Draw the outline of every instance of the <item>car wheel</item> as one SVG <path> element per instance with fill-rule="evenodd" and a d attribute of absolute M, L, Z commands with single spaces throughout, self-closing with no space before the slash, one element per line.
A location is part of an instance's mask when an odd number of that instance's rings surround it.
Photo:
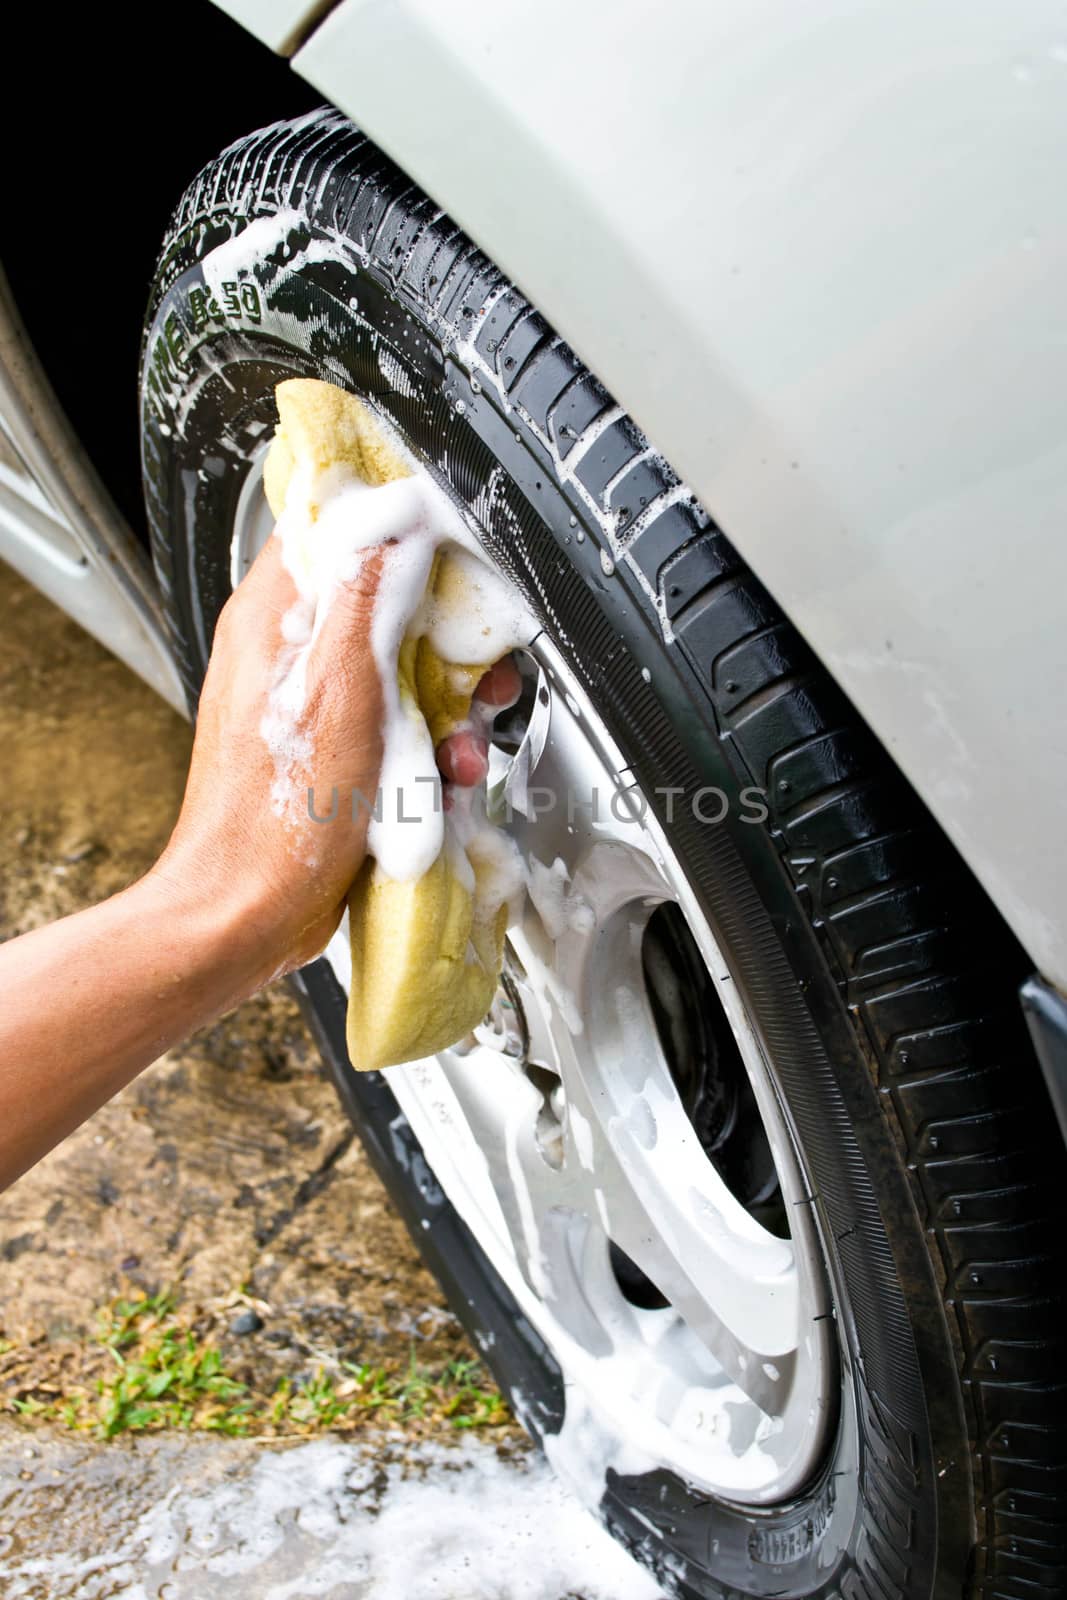
<path fill-rule="evenodd" d="M 255 134 L 226 151 L 186 192 L 166 240 L 150 305 L 142 369 L 143 464 L 154 556 L 191 704 L 195 703 L 219 609 L 271 529 L 260 478 L 278 380 L 312 374 L 363 395 L 449 491 L 542 625 L 521 660 L 527 692 L 496 738 L 493 773 L 534 878 L 492 1013 L 470 1038 L 439 1058 L 357 1078 L 344 1058 L 344 939 L 299 978 L 305 1005 L 341 1092 L 401 1210 L 516 1410 L 562 1473 L 672 1592 L 685 1596 L 1033 1594 L 1063 1578 L 1063 1333 L 1048 1177 L 1056 1156 L 1015 994 L 1020 956 L 948 846 L 832 681 L 708 515 L 579 360 L 453 223 L 337 113 L 326 111 Z"/>

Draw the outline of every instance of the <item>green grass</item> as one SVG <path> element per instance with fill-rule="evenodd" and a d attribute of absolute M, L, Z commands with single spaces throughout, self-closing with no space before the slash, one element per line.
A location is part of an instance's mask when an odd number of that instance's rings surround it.
<path fill-rule="evenodd" d="M 337 1428 L 376 1415 L 380 1420 L 400 1424 L 414 1420 L 446 1421 L 456 1429 L 501 1427 L 512 1420 L 500 1391 L 484 1383 L 482 1369 L 476 1361 L 452 1361 L 436 1372 L 418 1365 L 413 1351 L 407 1368 L 397 1371 L 365 1364 L 340 1363 L 340 1376 L 325 1373 L 320 1367 L 299 1387 L 286 1378 L 279 1381 L 270 1405 L 270 1422 L 277 1428 Z"/>
<path fill-rule="evenodd" d="M 234 1436 L 308 1435 L 325 1431 L 354 1431 L 374 1421 L 393 1426 L 444 1426 L 456 1429 L 499 1429 L 513 1423 L 505 1401 L 476 1360 L 455 1360 L 436 1370 L 420 1366 L 413 1350 L 406 1366 L 395 1367 L 341 1362 L 280 1379 L 270 1394 L 258 1393 L 227 1372 L 220 1349 L 197 1334 L 182 1317 L 171 1293 L 114 1301 L 101 1312 L 95 1355 L 107 1357 L 104 1371 L 90 1384 L 72 1382 L 57 1394 L 54 1383 L 34 1392 L 32 1383 L 7 1403 L 25 1419 L 53 1421 L 104 1438 L 170 1429 L 217 1432 Z"/>

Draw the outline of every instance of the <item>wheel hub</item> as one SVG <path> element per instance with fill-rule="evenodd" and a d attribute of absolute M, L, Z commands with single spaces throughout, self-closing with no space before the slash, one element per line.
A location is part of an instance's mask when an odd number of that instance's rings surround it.
<path fill-rule="evenodd" d="M 725 1499 L 769 1504 L 795 1493 L 819 1462 L 838 1384 L 831 1307 L 808 1195 L 764 1051 L 726 961 L 633 774 L 558 652 L 541 634 L 525 658 L 526 691 L 515 716 L 499 729 L 491 754 L 489 811 L 511 833 L 528 863 L 530 892 L 509 932 L 505 971 L 489 1013 L 467 1038 L 438 1057 L 388 1070 L 389 1082 L 442 1187 L 559 1361 L 572 1394 L 633 1454 Z M 254 472 L 242 498 L 233 548 L 235 582 L 267 535 Z M 349 984 L 350 958 L 344 929 L 326 951 L 343 986 Z"/>
<path fill-rule="evenodd" d="M 724 1497 L 770 1502 L 793 1492 L 817 1464 L 836 1381 L 828 1296 L 805 1189 L 761 1048 L 720 953 L 624 762 L 555 650 L 541 637 L 524 666 L 530 681 L 524 727 L 506 729 L 492 760 L 490 805 L 529 860 L 531 893 L 510 932 L 506 976 L 486 1025 L 493 1037 L 462 1052 L 391 1071 L 390 1079 L 441 1179 L 565 1368 L 629 1443 L 638 1441 L 645 1457 Z M 502 1013 L 522 1053 L 500 1051 Z M 678 982 L 663 981 L 665 959 Z"/>

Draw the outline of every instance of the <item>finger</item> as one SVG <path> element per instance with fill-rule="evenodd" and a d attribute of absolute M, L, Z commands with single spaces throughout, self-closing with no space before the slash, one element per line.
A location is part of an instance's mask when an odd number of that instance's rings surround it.
<path fill-rule="evenodd" d="M 330 602 L 328 613 L 320 625 L 320 634 L 327 631 L 336 639 L 347 638 L 356 645 L 369 645 L 375 605 L 390 546 L 385 545 L 371 548 L 360 560 L 358 566 L 350 578 L 340 583 Z"/>
<path fill-rule="evenodd" d="M 386 561 L 386 549 L 376 548 L 368 553 L 350 579 L 340 584 L 330 600 L 328 609 L 318 622 L 318 633 L 310 655 L 308 674 L 310 684 L 335 675 L 359 679 L 368 695 L 380 697 L 380 686 L 372 649 L 372 634 L 376 601 Z"/>
<path fill-rule="evenodd" d="M 260 604 L 275 605 L 281 614 L 297 597 L 297 586 L 285 563 L 282 540 L 275 532 L 268 540 L 253 562 L 235 593 L 246 596 L 255 594 Z"/>
<path fill-rule="evenodd" d="M 488 743 L 485 738 L 463 730 L 442 741 L 437 751 L 438 767 L 445 780 L 466 787 L 473 787 L 482 782 L 488 776 Z"/>
<path fill-rule="evenodd" d="M 477 686 L 474 697 L 484 704 L 499 710 L 513 705 L 519 698 L 522 686 L 522 677 L 514 660 L 509 654 L 499 661 L 484 674 Z"/>

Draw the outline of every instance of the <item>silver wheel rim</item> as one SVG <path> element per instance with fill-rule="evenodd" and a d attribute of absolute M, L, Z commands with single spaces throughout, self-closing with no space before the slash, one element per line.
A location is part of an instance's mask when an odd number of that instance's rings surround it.
<path fill-rule="evenodd" d="M 820 1464 L 839 1382 L 829 1294 L 809 1196 L 768 1060 L 730 968 L 646 799 L 578 681 L 546 635 L 539 634 L 528 652 L 537 687 L 522 742 L 511 757 L 494 750 L 490 802 L 542 882 L 509 931 L 506 971 L 490 1016 L 453 1050 L 386 1071 L 389 1084 L 440 1185 L 560 1364 L 567 1387 L 567 1411 L 596 1425 L 599 1464 L 627 1472 L 666 1468 L 706 1493 L 739 1503 L 771 1504 L 798 1492 Z M 790 1236 L 773 1234 L 744 1209 L 702 1147 L 671 1072 L 642 971 L 642 945 L 655 912 L 677 905 L 711 978 L 753 1094 L 776 1171 Z M 237 583 L 272 530 L 262 490 L 259 452 L 237 507 L 231 564 Z M 612 1265 L 612 1241 L 667 1301 L 655 1308 L 632 1303 Z M 346 919 L 325 953 L 347 993 L 351 970 Z"/>

